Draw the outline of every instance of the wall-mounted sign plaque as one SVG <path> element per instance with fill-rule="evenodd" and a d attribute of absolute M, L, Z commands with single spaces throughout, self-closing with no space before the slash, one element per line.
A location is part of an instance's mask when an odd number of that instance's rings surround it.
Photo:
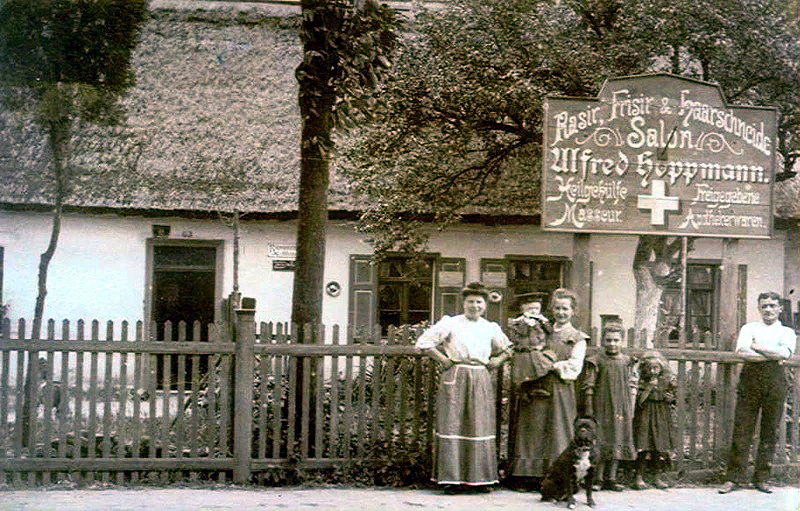
<path fill-rule="evenodd" d="M 294 271 L 295 269 L 295 260 L 282 260 L 276 259 L 272 261 L 272 270 L 277 272 Z"/>
<path fill-rule="evenodd" d="M 672 75 L 658 74 L 608 79 L 596 99 L 548 97 L 545 102 L 542 215 L 543 229 L 565 231 L 769 238 L 772 232 L 772 193 L 775 171 L 777 112 L 774 108 L 728 106 L 716 85 Z"/>

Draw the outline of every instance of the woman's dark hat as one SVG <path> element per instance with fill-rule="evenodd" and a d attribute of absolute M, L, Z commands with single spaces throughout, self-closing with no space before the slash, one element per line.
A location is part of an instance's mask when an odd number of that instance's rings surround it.
<path fill-rule="evenodd" d="M 482 283 L 478 282 L 473 282 L 468 284 L 461 290 L 462 297 L 466 297 L 472 295 L 476 295 L 481 296 L 485 299 L 488 299 L 488 292 L 486 288 Z"/>

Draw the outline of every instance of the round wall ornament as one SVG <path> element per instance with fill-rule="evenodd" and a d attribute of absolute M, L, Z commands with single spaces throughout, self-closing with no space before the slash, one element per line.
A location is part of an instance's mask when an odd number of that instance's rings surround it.
<path fill-rule="evenodd" d="M 327 294 L 332 297 L 336 297 L 340 295 L 341 291 L 341 285 L 335 281 L 331 281 L 326 284 L 325 289 Z"/>

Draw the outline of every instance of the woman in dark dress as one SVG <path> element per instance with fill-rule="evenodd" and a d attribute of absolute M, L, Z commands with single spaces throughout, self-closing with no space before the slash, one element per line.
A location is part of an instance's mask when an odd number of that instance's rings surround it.
<path fill-rule="evenodd" d="M 528 480 L 534 489 L 546 473 L 549 466 L 567 446 L 571 440 L 573 423 L 576 417 L 576 403 L 574 383 L 581 372 L 586 351 L 588 335 L 575 328 L 571 322 L 577 310 L 577 297 L 571 290 L 557 289 L 552 295 L 550 309 L 554 319 L 551 334 L 547 336 L 545 349 L 555 355 L 551 370 L 535 386 L 548 390 L 547 393 L 531 394 L 529 399 L 517 398 L 513 448 L 511 455 L 509 475 L 518 480 Z"/>

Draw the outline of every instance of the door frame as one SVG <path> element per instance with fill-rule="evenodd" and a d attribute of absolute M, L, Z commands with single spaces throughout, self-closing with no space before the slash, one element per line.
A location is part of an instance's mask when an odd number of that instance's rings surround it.
<path fill-rule="evenodd" d="M 210 247 L 215 248 L 214 305 L 213 319 L 216 324 L 220 319 L 222 312 L 222 292 L 224 261 L 224 240 L 195 240 L 148 238 L 146 244 L 145 281 L 144 314 L 144 336 L 145 340 L 151 340 L 152 308 L 154 277 L 154 247 L 159 246 Z"/>

